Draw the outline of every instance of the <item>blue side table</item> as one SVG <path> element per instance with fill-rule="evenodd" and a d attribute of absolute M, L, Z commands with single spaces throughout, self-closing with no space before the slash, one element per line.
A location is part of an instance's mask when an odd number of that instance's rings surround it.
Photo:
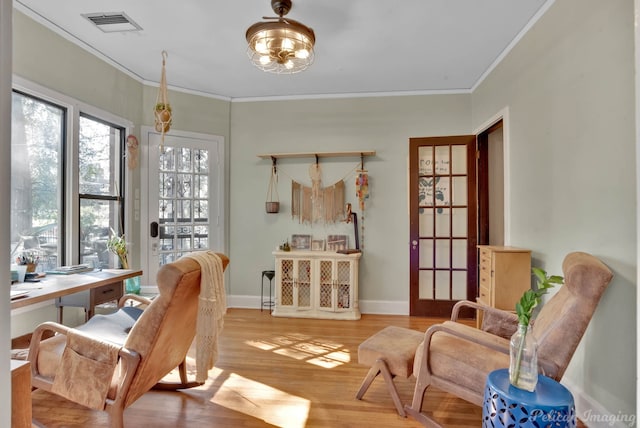
<path fill-rule="evenodd" d="M 539 375 L 537 386 L 533 392 L 529 392 L 510 385 L 508 369 L 501 369 L 492 372 L 488 375 L 484 394 L 482 424 L 482 428 L 512 428 L 516 427 L 523 428 L 560 427 L 576 428 L 576 415 L 573 397 L 569 390 L 558 382 L 543 375 Z"/>

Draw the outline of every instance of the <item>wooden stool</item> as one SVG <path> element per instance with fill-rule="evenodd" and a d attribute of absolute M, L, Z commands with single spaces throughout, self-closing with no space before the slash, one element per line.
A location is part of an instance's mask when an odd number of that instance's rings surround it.
<path fill-rule="evenodd" d="M 370 337 L 359 345 L 358 352 L 358 363 L 371 366 L 356 395 L 356 399 L 361 399 L 377 375 L 382 373 L 386 384 L 398 412 L 401 416 L 406 417 L 406 415 L 392 377 L 399 376 L 406 378 L 412 375 L 415 355 L 417 349 L 421 344 L 424 338 L 424 332 L 393 326 L 389 326 Z"/>

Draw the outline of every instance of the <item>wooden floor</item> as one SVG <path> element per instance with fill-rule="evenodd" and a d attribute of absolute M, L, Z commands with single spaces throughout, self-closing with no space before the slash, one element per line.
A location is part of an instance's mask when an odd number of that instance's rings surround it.
<path fill-rule="evenodd" d="M 230 309 L 225 319 L 224 331 L 220 340 L 220 356 L 215 368 L 210 371 L 208 382 L 200 388 L 176 392 L 150 391 L 125 411 L 124 418 L 127 427 L 314 427 L 420 427 L 415 420 L 399 417 L 381 377 L 376 379 L 361 401 L 355 399 L 355 394 L 369 368 L 357 364 L 357 347 L 367 337 L 389 324 L 423 330 L 440 319 L 399 316 L 364 315 L 360 321 L 340 321 L 275 318 L 260 310 Z M 32 393 L 34 418 L 40 425 L 48 427 L 95 427 L 108 426 L 107 413 L 89 410 L 42 391 Z M 456 428 L 481 426 L 481 408 L 437 390 L 427 391 L 424 408 L 446 427 Z M 410 403 L 413 392 L 413 381 L 397 378 L 396 382 L 402 401 Z"/>

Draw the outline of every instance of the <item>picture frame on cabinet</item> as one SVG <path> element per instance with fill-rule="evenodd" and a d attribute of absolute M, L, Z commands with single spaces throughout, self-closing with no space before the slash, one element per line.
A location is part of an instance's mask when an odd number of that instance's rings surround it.
<path fill-rule="evenodd" d="M 348 249 L 348 235 L 327 235 L 326 246 L 327 251 L 335 251 L 344 250 Z"/>
<path fill-rule="evenodd" d="M 307 250 L 311 249 L 311 235 L 293 234 L 291 240 L 291 250 Z"/>
<path fill-rule="evenodd" d="M 312 240 L 311 245 L 311 250 L 314 251 L 324 251 L 325 240 Z"/>

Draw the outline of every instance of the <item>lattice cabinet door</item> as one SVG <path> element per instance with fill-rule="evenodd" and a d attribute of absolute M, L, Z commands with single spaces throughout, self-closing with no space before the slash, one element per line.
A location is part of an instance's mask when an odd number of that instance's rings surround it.
<path fill-rule="evenodd" d="M 318 309 L 328 311 L 338 312 L 345 311 L 351 311 L 356 300 L 354 297 L 356 280 L 355 275 L 356 264 L 353 260 L 321 259 L 319 262 L 319 284 Z"/>
<path fill-rule="evenodd" d="M 312 285 L 312 259 L 297 259 L 294 264 L 295 268 L 296 279 L 294 283 L 294 306 L 299 310 L 306 310 L 311 309 L 312 304 L 311 301 L 312 291 L 311 293 Z"/>
<path fill-rule="evenodd" d="M 294 259 L 277 259 L 276 282 L 276 295 L 277 305 L 284 307 L 288 307 L 292 308 L 294 305 Z"/>
<path fill-rule="evenodd" d="M 311 298 L 312 293 L 311 290 L 312 267 L 311 259 L 283 258 L 276 261 L 276 306 L 296 310 L 308 310 L 312 307 Z"/>

